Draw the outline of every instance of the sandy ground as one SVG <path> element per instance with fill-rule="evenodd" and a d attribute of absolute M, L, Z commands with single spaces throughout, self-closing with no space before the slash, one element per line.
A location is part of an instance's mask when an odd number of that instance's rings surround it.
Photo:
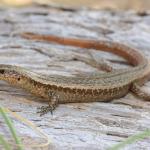
<path fill-rule="evenodd" d="M 113 9 L 119 9 L 123 10 L 130 9 L 139 10 L 137 11 L 149 10 L 150 8 L 150 0 L 91 0 L 78 0 L 74 1 L 68 0 L 0 0 L 0 2 L 3 6 L 3 4 L 13 6 L 29 5 L 33 3 L 33 2 L 40 3 L 52 4 L 64 6 L 75 7 L 88 7 L 96 9 L 102 9 L 106 8 Z"/>

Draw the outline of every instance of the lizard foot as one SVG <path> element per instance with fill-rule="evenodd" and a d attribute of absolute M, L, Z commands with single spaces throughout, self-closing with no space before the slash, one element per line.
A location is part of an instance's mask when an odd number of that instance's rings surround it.
<path fill-rule="evenodd" d="M 48 112 L 52 112 L 50 113 L 53 114 L 53 110 L 56 108 L 54 106 L 49 104 L 48 106 L 42 106 L 37 108 L 38 111 L 36 112 L 40 114 L 40 116 L 42 116 L 48 113 Z"/>
<path fill-rule="evenodd" d="M 49 112 L 51 112 L 52 116 L 53 114 L 53 109 L 54 111 L 57 106 L 58 106 L 58 102 L 59 96 L 53 92 L 50 91 L 49 94 L 50 101 L 48 105 L 49 106 L 44 106 L 37 108 L 39 110 L 36 112 L 40 114 L 40 116 L 47 114 Z"/>
<path fill-rule="evenodd" d="M 134 82 L 131 88 L 131 90 L 134 94 L 140 98 L 144 99 L 142 100 L 150 101 L 150 94 L 145 91 L 142 89 L 141 90 L 141 86 L 135 83 Z"/>

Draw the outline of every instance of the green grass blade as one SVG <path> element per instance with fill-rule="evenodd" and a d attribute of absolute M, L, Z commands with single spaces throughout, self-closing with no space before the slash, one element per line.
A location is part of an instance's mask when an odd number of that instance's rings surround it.
<path fill-rule="evenodd" d="M 131 144 L 135 142 L 143 139 L 150 136 L 150 129 L 148 129 L 143 132 L 132 136 L 127 138 L 126 140 L 112 147 L 107 149 L 108 150 L 119 150 L 130 144 Z"/>
<path fill-rule="evenodd" d="M 3 145 L 4 149 L 7 150 L 12 150 L 9 144 L 10 143 L 7 143 L 5 139 L 4 139 L 2 135 L 0 135 L 0 144 Z"/>
<path fill-rule="evenodd" d="M 8 118 L 5 112 L 4 108 L 0 107 L 0 112 L 2 115 L 5 121 L 8 126 L 13 137 L 18 147 L 18 150 L 23 150 L 23 145 L 22 147 L 21 139 L 17 136 L 16 131 L 12 123 L 12 122 L 9 117 Z"/>

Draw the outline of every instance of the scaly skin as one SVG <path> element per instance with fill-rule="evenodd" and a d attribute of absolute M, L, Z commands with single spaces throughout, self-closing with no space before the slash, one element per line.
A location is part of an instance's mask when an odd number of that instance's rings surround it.
<path fill-rule="evenodd" d="M 121 56 L 127 60 L 130 64 L 134 66 L 134 67 L 127 69 L 116 70 L 108 73 L 101 74 L 98 76 L 92 76 L 78 77 L 52 76 L 46 76 L 38 74 L 24 68 L 18 66 L 6 65 L 0 64 L 0 79 L 8 82 L 13 85 L 23 88 L 37 96 L 39 96 L 43 98 L 49 102 L 49 106 L 45 108 L 42 107 L 42 111 L 39 111 L 43 114 L 48 111 L 52 112 L 59 103 L 82 102 L 107 101 L 109 101 L 113 99 L 122 97 L 128 93 L 128 91 L 133 88 L 135 93 L 135 83 L 139 82 L 144 83 L 146 78 L 148 77 L 150 73 L 149 64 L 148 60 L 136 50 L 125 45 L 108 41 L 98 41 L 84 40 L 78 39 L 64 38 L 48 35 L 49 36 L 44 35 L 40 35 L 31 33 L 23 33 L 22 37 L 29 39 L 37 40 L 41 40 L 54 42 L 65 45 L 70 45 L 85 48 L 90 48 L 98 50 L 110 52 Z"/>

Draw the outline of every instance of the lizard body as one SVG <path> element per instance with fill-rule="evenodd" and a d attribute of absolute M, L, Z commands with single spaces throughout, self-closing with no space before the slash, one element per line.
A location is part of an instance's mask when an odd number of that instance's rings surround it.
<path fill-rule="evenodd" d="M 39 96 L 43 98 L 49 102 L 49 106 L 45 108 L 42 107 L 42 112 L 43 114 L 50 110 L 50 111 L 54 110 L 56 106 L 60 103 L 81 102 L 107 101 L 109 101 L 113 99 L 122 97 L 128 93 L 131 88 L 135 89 L 134 83 L 140 82 L 143 83 L 145 82 L 145 78 L 149 76 L 150 73 L 149 62 L 143 55 L 136 50 L 125 45 L 113 42 L 107 41 L 97 41 L 76 39 L 66 38 L 48 35 L 41 35 L 30 33 L 25 33 L 21 35 L 28 39 L 49 41 L 54 42 L 65 45 L 70 45 L 84 48 L 93 49 L 110 52 L 121 56 L 127 60 L 130 64 L 134 66 L 132 68 L 116 70 L 108 73 L 101 74 L 97 76 L 92 76 L 88 75 L 84 77 L 72 77 L 58 76 L 60 75 L 54 76 L 53 75 L 47 76 L 41 75 L 33 72 L 29 70 L 18 66 L 6 65 L 0 64 L 0 79 L 9 82 L 10 84 L 18 86 L 25 89 L 30 92 L 37 96 Z"/>

